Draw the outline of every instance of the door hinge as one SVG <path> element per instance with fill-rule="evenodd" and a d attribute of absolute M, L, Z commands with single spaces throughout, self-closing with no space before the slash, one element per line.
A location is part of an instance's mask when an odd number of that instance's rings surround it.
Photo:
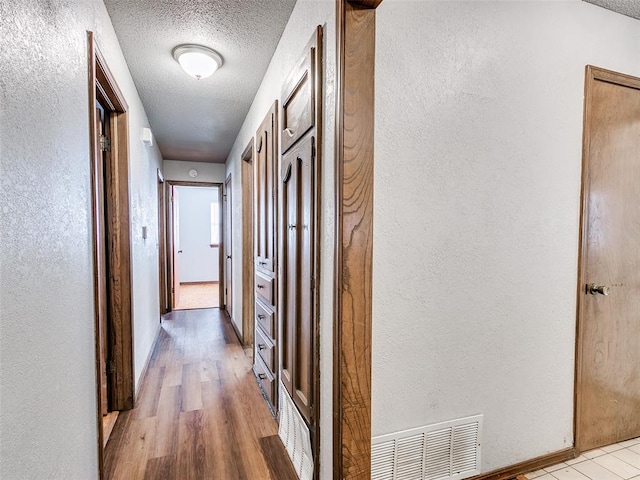
<path fill-rule="evenodd" d="M 111 143 L 110 138 L 104 135 L 100 135 L 99 142 L 100 150 L 104 152 L 109 151 L 110 151 L 111 147 Z"/>
<path fill-rule="evenodd" d="M 113 360 L 109 360 L 107 363 L 107 373 L 110 374 L 114 374 L 116 371 L 116 365 L 114 361 Z"/>

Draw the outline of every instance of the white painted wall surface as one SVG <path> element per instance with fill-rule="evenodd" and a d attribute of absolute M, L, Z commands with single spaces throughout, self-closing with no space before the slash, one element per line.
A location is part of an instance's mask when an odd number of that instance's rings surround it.
<path fill-rule="evenodd" d="M 0 54 L 0 432 L 0 478 L 25 480 L 56 479 L 97 479 L 96 381 L 95 376 L 93 272 L 91 232 L 91 193 L 88 87 L 87 30 L 95 31 L 104 55 L 130 107 L 132 262 L 134 286 L 135 371 L 140 374 L 157 330 L 159 313 L 158 286 L 156 193 L 156 169 L 162 165 L 157 147 L 145 148 L 139 140 L 142 128 L 149 126 L 102 1 L 98 0 L 53 0 L 49 2 L 0 0 L 0 37 L 4 42 Z M 142 226 L 149 227 L 149 240 L 142 240 Z"/>
<path fill-rule="evenodd" d="M 163 172 L 165 180 L 183 181 L 213 183 L 225 184 L 225 173 L 226 169 L 224 164 L 218 164 L 199 162 L 192 162 L 176 160 L 164 160 L 163 165 Z M 194 178 L 190 177 L 188 173 L 191 169 L 197 170 L 198 176 Z"/>
<path fill-rule="evenodd" d="M 188 187 L 178 186 L 179 228 L 179 244 L 181 252 L 180 257 L 179 279 L 180 283 L 189 282 L 210 282 L 219 281 L 219 247 L 211 248 L 211 203 L 218 203 L 218 187 Z"/>
<path fill-rule="evenodd" d="M 418 1 L 384 0 L 377 12 L 374 255 L 373 395 L 373 435 L 377 435 L 475 414 L 484 414 L 483 472 L 572 446 L 576 279 L 581 168 L 584 76 L 587 63 L 640 77 L 640 22 L 577 0 L 557 1 Z"/>
<path fill-rule="evenodd" d="M 241 196 L 241 161 L 240 156 L 274 101 L 279 100 L 283 82 L 298 60 L 318 24 L 324 26 L 324 108 L 322 179 L 321 246 L 320 319 L 321 414 L 321 466 L 320 479 L 330 479 L 332 474 L 332 338 L 334 222 L 334 175 L 335 49 L 335 2 L 331 0 L 298 0 L 260 87 L 227 160 L 227 174 L 231 173 L 233 180 L 232 202 L 234 224 L 233 229 L 233 256 L 237 259 L 242 258 L 241 244 L 242 216 L 252 212 L 242 212 Z M 234 262 L 233 279 L 233 321 L 242 332 L 242 262 Z"/>

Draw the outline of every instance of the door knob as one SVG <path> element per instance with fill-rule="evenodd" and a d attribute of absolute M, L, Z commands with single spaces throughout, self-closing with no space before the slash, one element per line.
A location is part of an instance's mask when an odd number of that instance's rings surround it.
<path fill-rule="evenodd" d="M 226 255 L 226 257 L 227 259 L 231 259 L 231 255 Z"/>
<path fill-rule="evenodd" d="M 587 289 L 590 294 L 595 295 L 599 294 L 601 295 L 608 296 L 609 294 L 610 288 L 607 286 L 599 285 L 592 283 L 587 286 Z"/>

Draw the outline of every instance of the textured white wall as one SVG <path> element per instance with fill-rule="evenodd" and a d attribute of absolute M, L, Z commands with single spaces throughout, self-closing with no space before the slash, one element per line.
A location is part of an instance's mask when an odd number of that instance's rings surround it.
<path fill-rule="evenodd" d="M 179 198 L 179 216 L 180 256 L 179 282 L 211 282 L 219 280 L 219 247 L 211 248 L 211 204 L 218 201 L 218 188 L 188 187 L 177 187 Z"/>
<path fill-rule="evenodd" d="M 373 435 L 377 435 L 475 414 L 485 414 L 482 470 L 486 471 L 572 446 L 576 279 L 581 169 L 584 74 L 586 63 L 640 76 L 640 22 L 579 1 L 416 1 L 384 0 L 377 13 L 373 361 Z"/>
<path fill-rule="evenodd" d="M 88 87 L 87 30 L 93 30 L 130 107 L 132 260 L 134 285 L 135 367 L 139 375 L 158 326 L 158 275 L 156 242 L 142 239 L 142 226 L 149 226 L 149 239 L 156 238 L 156 169 L 161 164 L 157 148 L 146 149 L 139 140 L 142 126 L 149 126 L 101 0 L 0 1 L 0 38 L 4 39 L 0 55 L 0 371 L 0 479 L 97 479 L 97 451 L 93 282 L 91 234 L 91 195 Z"/>
<path fill-rule="evenodd" d="M 163 165 L 163 173 L 165 180 L 183 181 L 213 183 L 225 183 L 225 164 L 218 164 L 199 162 L 192 162 L 176 160 L 164 160 Z M 187 173 L 192 169 L 196 169 L 199 175 L 195 178 L 191 178 Z"/>
<path fill-rule="evenodd" d="M 260 87 L 227 160 L 227 173 L 232 173 L 233 183 L 232 199 L 233 203 L 234 229 L 233 257 L 237 259 L 242 258 L 241 243 L 242 220 L 241 187 L 241 154 L 274 101 L 280 100 L 282 84 L 302 53 L 317 25 L 324 25 L 324 108 L 322 177 L 321 246 L 320 319 L 321 379 L 321 478 L 331 478 L 332 454 L 332 326 L 334 210 L 334 155 L 335 67 L 335 2 L 331 0 L 298 0 Z M 242 328 L 242 262 L 234 262 L 233 283 L 234 298 L 233 303 L 234 321 L 241 332 Z"/>

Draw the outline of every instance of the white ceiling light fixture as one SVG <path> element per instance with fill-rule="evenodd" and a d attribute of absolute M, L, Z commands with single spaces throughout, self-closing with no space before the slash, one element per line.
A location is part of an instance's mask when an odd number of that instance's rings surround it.
<path fill-rule="evenodd" d="M 175 47 L 172 52 L 174 59 L 180 64 L 185 72 L 198 80 L 213 75 L 217 69 L 221 67 L 223 63 L 222 57 L 214 50 L 204 46 L 193 44 L 185 44 Z"/>

